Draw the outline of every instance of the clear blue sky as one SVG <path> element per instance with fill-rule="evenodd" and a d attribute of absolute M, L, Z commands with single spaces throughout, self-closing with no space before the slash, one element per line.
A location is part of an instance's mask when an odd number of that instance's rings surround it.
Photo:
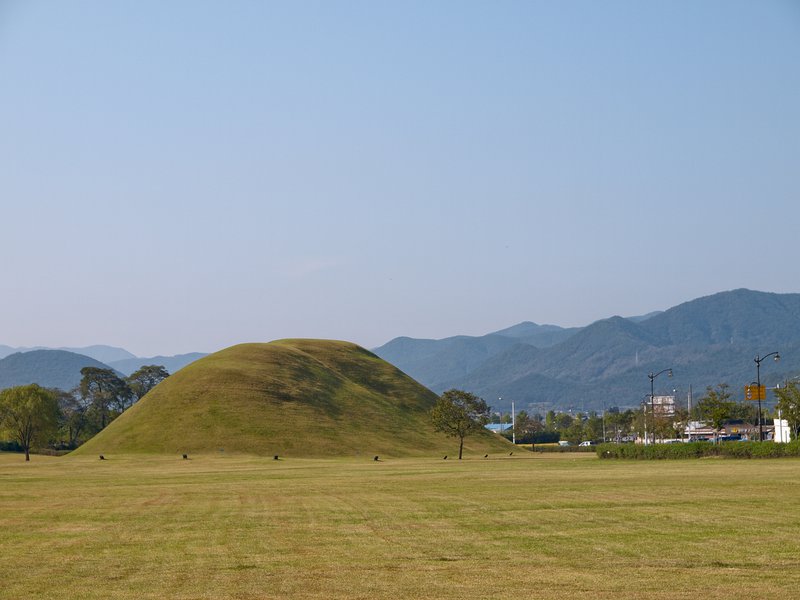
<path fill-rule="evenodd" d="M 789 0 L 653 1 L 341 2 L 0 0 L 0 345 L 120 345 L 140 355 L 215 350 L 234 343 L 300 336 L 348 339 L 372 348 L 398 335 L 425 337 L 486 333 L 525 320 L 571 326 L 618 314 L 627 316 L 665 308 L 696 297 L 739 287 L 778 292 L 800 292 L 800 2 Z"/>

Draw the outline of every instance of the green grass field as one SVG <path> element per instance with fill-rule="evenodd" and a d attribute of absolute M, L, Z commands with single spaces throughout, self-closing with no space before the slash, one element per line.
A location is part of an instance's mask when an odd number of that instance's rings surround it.
<path fill-rule="evenodd" d="M 591 455 L 516 455 L 460 461 L 414 458 L 381 461 L 347 459 L 274 461 L 263 457 L 225 456 L 172 457 L 128 456 L 55 458 L 36 456 L 27 465 L 18 454 L 0 454 L 0 598 L 378 598 L 726 598 L 797 597 L 800 586 L 800 460 L 600 461 Z"/>

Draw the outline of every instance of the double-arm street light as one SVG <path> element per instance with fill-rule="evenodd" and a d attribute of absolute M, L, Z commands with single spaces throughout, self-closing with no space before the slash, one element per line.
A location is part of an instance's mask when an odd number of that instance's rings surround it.
<path fill-rule="evenodd" d="M 653 438 L 653 443 L 655 446 L 656 435 L 655 431 L 656 427 L 655 413 L 654 400 L 654 381 L 660 374 L 666 373 L 670 379 L 673 375 L 673 372 L 671 368 L 667 368 L 657 373 L 650 372 L 648 376 L 650 380 L 651 390 L 650 398 L 651 400 L 651 410 L 653 417 L 653 426 L 652 430 Z M 646 414 L 645 416 L 645 424 L 646 422 Z"/>
<path fill-rule="evenodd" d="M 774 356 L 774 361 L 777 362 L 781 359 L 778 351 L 772 352 L 762 357 L 758 354 L 755 358 L 754 361 L 757 367 L 758 412 L 759 430 L 759 441 L 763 441 L 762 409 L 761 408 L 762 396 L 760 380 L 760 365 L 762 361 L 771 356 Z"/>

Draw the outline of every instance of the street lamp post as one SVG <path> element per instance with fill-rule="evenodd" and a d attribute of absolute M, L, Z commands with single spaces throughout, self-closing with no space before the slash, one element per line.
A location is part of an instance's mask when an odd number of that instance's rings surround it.
<path fill-rule="evenodd" d="M 643 408 L 643 414 L 644 436 L 644 445 L 646 446 L 648 443 L 647 420 L 647 413 L 646 409 L 647 407 L 647 403 L 646 399 L 642 404 Z"/>
<path fill-rule="evenodd" d="M 759 432 L 759 441 L 763 441 L 762 409 L 761 407 L 762 399 L 760 379 L 760 365 L 762 361 L 771 356 L 774 356 L 774 361 L 777 362 L 781 359 L 778 351 L 772 352 L 762 357 L 758 354 L 755 358 L 754 361 L 757 367 L 757 379 L 758 401 L 758 410 Z"/>
<path fill-rule="evenodd" d="M 655 432 L 655 419 L 654 396 L 654 381 L 660 374 L 666 373 L 670 379 L 673 375 L 673 372 L 671 368 L 668 368 L 654 374 L 651 371 L 648 375 L 650 380 L 651 388 L 650 400 L 651 398 L 651 410 L 653 417 L 653 425 L 652 429 L 653 437 L 653 445 L 655 445 L 655 439 L 656 441 Z M 646 421 L 646 414 L 645 416 L 645 423 Z"/>
<path fill-rule="evenodd" d="M 515 405 L 514 400 L 512 400 L 511 404 L 512 410 L 511 408 L 512 414 L 512 442 L 515 446 L 516 444 L 516 436 L 515 413 Z"/>

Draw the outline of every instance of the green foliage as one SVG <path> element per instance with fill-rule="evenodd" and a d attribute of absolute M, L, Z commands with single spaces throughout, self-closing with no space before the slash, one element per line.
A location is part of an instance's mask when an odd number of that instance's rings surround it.
<path fill-rule="evenodd" d="M 647 445 L 637 444 L 600 444 L 595 451 L 600 459 L 641 459 L 648 460 L 671 459 L 683 459 L 709 457 L 749 458 L 767 458 L 800 457 L 800 441 L 795 440 L 787 444 L 779 444 L 771 441 L 759 442 L 727 442 L 717 443 L 701 442 Z"/>
<path fill-rule="evenodd" d="M 562 437 L 564 439 L 575 445 L 579 444 L 584 438 L 584 433 L 583 416 L 579 414 L 576 418 L 573 419 L 569 427 L 563 432 Z"/>
<path fill-rule="evenodd" d="M 775 393 L 778 398 L 778 402 L 776 408 L 780 410 L 782 419 L 786 419 L 791 430 L 793 439 L 796 440 L 800 437 L 800 390 L 796 382 L 789 382 L 786 387 L 775 390 Z"/>
<path fill-rule="evenodd" d="M 22 452 L 23 450 L 17 441 L 12 440 L 8 441 L 0 441 L 0 452 Z M 0 430 L 0 433 L 2 433 L 2 430 Z"/>
<path fill-rule="evenodd" d="M 484 426 L 489 422 L 490 409 L 484 400 L 466 391 L 452 389 L 444 392 L 437 400 L 431 411 L 431 419 L 435 430 L 444 433 L 449 436 L 459 438 L 459 460 L 462 459 L 464 438 L 471 433 L 484 430 Z"/>
<path fill-rule="evenodd" d="M 729 419 L 740 420 L 751 423 L 757 423 L 757 403 L 750 401 L 745 401 L 741 402 L 734 402 L 732 408 Z"/>
<path fill-rule="evenodd" d="M 527 440 L 533 440 L 537 435 L 543 431 L 543 425 L 541 415 L 536 415 L 532 416 L 523 410 L 516 415 L 515 424 L 515 433 L 518 442 L 525 443 L 531 443 Z"/>
<path fill-rule="evenodd" d="M 606 427 L 606 434 L 608 439 L 619 441 L 623 438 L 629 436 L 635 429 L 635 421 L 638 416 L 641 420 L 641 411 L 635 411 L 631 409 L 623 411 L 615 408 L 605 413 Z"/>
<path fill-rule="evenodd" d="M 542 445 L 535 445 L 532 449 L 533 452 L 542 453 L 591 453 L 595 452 L 595 447 L 591 446 L 580 446 Z"/>
<path fill-rule="evenodd" d="M 81 396 L 90 403 L 93 410 L 99 415 L 100 423 L 100 430 L 104 429 L 109 421 L 122 412 L 132 403 L 133 394 L 126 381 L 118 377 L 112 369 L 105 369 L 93 367 L 85 367 L 81 369 L 82 378 L 79 387 Z"/>
<path fill-rule="evenodd" d="M 730 401 L 731 394 L 728 390 L 728 385 L 723 383 L 718 385 L 716 390 L 710 386 L 707 387 L 706 394 L 698 403 L 697 408 L 697 413 L 700 419 L 709 423 L 715 431 L 716 436 L 726 420 L 730 418 L 735 406 L 734 402 Z"/>
<path fill-rule="evenodd" d="M 58 426 L 59 411 L 55 394 L 35 384 L 8 388 L 0 392 L 0 429 L 6 430 L 19 445 L 25 453 L 25 460 L 30 461 L 29 456 L 33 443 L 46 443 L 56 431 Z"/>
<path fill-rule="evenodd" d="M 79 441 L 85 439 L 85 434 L 93 434 L 97 432 L 92 426 L 89 417 L 90 404 L 79 392 L 77 388 L 69 392 L 61 390 L 54 390 L 58 404 L 60 413 L 59 427 L 61 431 L 62 446 L 73 450 L 79 445 Z"/>
<path fill-rule="evenodd" d="M 582 440 L 580 441 L 595 441 L 602 440 L 603 437 L 604 425 L 603 417 L 595 412 L 591 411 L 587 416 L 587 417 L 583 423 Z"/>
<path fill-rule="evenodd" d="M 554 443 L 560 441 L 560 434 L 557 432 L 542 431 L 536 433 L 531 436 L 530 440 L 522 439 L 523 443 L 541 444 Z"/>
<path fill-rule="evenodd" d="M 520 441 L 526 443 L 541 443 L 565 440 L 576 445 L 583 441 L 599 442 L 604 438 L 618 441 L 627 436 L 635 429 L 635 422 L 637 415 L 641 415 L 641 411 L 628 410 L 621 412 L 617 407 L 613 408 L 602 414 L 592 411 L 587 414 L 581 413 L 573 414 L 548 411 L 544 418 L 539 417 L 539 426 L 549 435 L 546 439 L 538 436 L 534 439 L 526 438 Z"/>
<path fill-rule="evenodd" d="M 558 442 L 561 438 L 561 434 L 557 432 L 546 431 L 541 430 L 524 433 L 515 437 L 518 444 L 546 444 Z M 510 431 L 504 431 L 501 435 L 511 442 L 512 438 Z"/>
<path fill-rule="evenodd" d="M 134 396 L 139 400 L 159 383 L 168 377 L 169 373 L 163 366 L 157 365 L 144 365 L 126 378 L 126 382 Z"/>

